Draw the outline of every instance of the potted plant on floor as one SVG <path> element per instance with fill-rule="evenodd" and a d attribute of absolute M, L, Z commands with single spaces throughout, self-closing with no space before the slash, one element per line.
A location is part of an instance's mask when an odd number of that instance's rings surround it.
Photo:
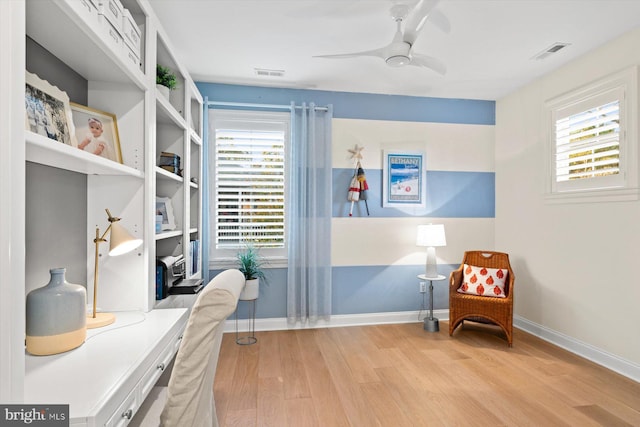
<path fill-rule="evenodd" d="M 169 100 L 170 95 L 170 91 L 175 89 L 177 86 L 177 79 L 175 74 L 167 67 L 158 64 L 156 70 L 156 86 L 166 99 Z"/>
<path fill-rule="evenodd" d="M 240 300 L 253 300 L 258 298 L 259 290 L 259 282 L 262 278 L 266 283 L 266 281 L 263 269 L 264 264 L 264 260 L 257 249 L 253 245 L 248 245 L 241 251 L 237 253 L 238 270 L 244 274 L 245 278 L 245 286 L 240 295 Z"/>

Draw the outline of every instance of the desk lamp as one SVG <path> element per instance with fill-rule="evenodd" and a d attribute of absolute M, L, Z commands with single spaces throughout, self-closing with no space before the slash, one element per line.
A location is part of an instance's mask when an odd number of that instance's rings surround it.
<path fill-rule="evenodd" d="M 110 245 L 109 256 L 117 256 L 127 253 L 135 249 L 142 244 L 142 240 L 134 238 L 123 226 L 118 223 L 122 218 L 113 217 L 108 209 L 105 210 L 108 216 L 109 225 L 101 236 L 98 226 L 96 229 L 96 237 L 93 241 L 95 244 L 95 260 L 94 275 L 93 298 L 93 306 L 92 315 L 87 317 L 86 328 L 99 328 L 110 324 L 115 321 L 115 315 L 111 313 L 97 313 L 97 302 L 99 255 L 99 247 L 100 243 L 108 241 L 105 238 L 110 231 Z"/>
<path fill-rule="evenodd" d="M 442 246 L 446 246 L 446 240 L 444 226 L 445 225 L 439 224 L 418 225 L 416 245 L 428 247 L 427 248 L 426 269 L 425 274 L 427 278 L 436 278 L 438 275 L 437 268 L 436 251 L 435 247 Z"/>

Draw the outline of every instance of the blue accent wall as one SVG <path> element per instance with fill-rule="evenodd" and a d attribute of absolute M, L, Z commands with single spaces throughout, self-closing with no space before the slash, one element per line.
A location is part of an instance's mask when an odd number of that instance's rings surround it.
<path fill-rule="evenodd" d="M 417 275 L 424 273 L 424 266 L 395 266 L 363 266 L 333 267 L 332 272 L 332 314 L 338 315 L 389 312 L 416 311 L 422 307 L 424 295 L 419 293 L 419 281 Z M 286 318 L 286 268 L 269 269 L 267 274 L 268 284 L 261 284 L 256 307 L 256 318 Z M 434 309 L 448 309 L 448 279 L 434 282 Z M 248 302 L 240 301 L 238 308 L 238 319 L 246 319 L 250 307 Z M 438 272 L 448 277 L 451 272 L 460 265 L 438 265 Z M 211 270 L 211 277 L 215 277 L 222 270 Z"/>
<path fill-rule="evenodd" d="M 313 102 L 318 105 L 333 105 L 333 118 L 368 120 L 415 122 L 495 126 L 495 101 L 434 98 L 292 89 L 244 86 L 200 82 L 196 84 L 203 96 L 214 102 L 281 105 L 288 106 L 293 102 L 297 104 Z M 365 169 L 370 188 L 367 201 L 371 217 L 390 218 L 415 216 L 441 218 L 495 218 L 495 172 L 488 172 L 427 170 L 426 176 L 426 207 L 422 209 L 382 208 L 382 169 Z M 423 273 L 425 265 L 395 265 L 388 265 L 363 265 L 333 266 L 332 271 L 332 313 L 338 315 L 390 312 L 415 311 L 421 308 L 425 295 L 420 294 L 417 275 Z M 286 318 L 286 268 L 268 269 L 268 284 L 261 287 L 256 314 L 257 318 Z M 336 168 L 332 172 L 333 187 L 332 216 L 336 218 L 348 216 L 350 204 L 346 198 L 354 169 Z M 448 280 L 434 282 L 434 309 L 448 309 Z M 353 215 L 361 218 L 366 217 L 364 201 L 354 205 Z M 247 318 L 248 302 L 240 302 L 238 312 L 239 319 Z M 447 276 L 459 265 L 438 265 L 439 272 Z M 212 270 L 210 277 L 215 276 L 221 270 Z M 483 165 L 487 171 L 493 165 Z"/>
<path fill-rule="evenodd" d="M 405 210 L 387 207 L 382 208 L 382 171 L 378 169 L 365 170 L 366 180 L 370 188 L 377 189 L 367 191 L 367 201 L 370 217 L 403 217 L 414 216 L 464 218 L 495 218 L 495 173 L 487 172 L 426 171 L 426 207 L 422 209 L 412 209 L 410 214 Z M 349 185 L 354 173 L 353 169 L 337 169 L 333 169 L 333 217 L 347 217 L 352 203 L 347 200 Z M 364 200 L 354 204 L 353 215 L 360 217 L 367 216 Z"/>
<path fill-rule="evenodd" d="M 293 101 L 299 104 L 303 102 L 313 102 L 317 105 L 333 104 L 333 116 L 337 118 L 448 123 L 495 125 L 495 101 L 420 97 L 308 90 L 231 85 L 201 82 L 196 84 L 201 93 L 211 101 L 228 102 L 289 105 Z"/>
<path fill-rule="evenodd" d="M 353 314 L 412 311 L 419 310 L 423 303 L 422 299 L 423 295 L 419 293 L 419 274 L 424 274 L 424 266 L 392 266 L 373 266 L 333 267 L 332 272 L 332 308 L 333 314 Z M 434 281 L 434 309 L 448 309 L 448 279 L 440 281 Z M 451 271 L 455 270 L 460 265 L 438 265 L 438 272 L 448 278 Z"/>

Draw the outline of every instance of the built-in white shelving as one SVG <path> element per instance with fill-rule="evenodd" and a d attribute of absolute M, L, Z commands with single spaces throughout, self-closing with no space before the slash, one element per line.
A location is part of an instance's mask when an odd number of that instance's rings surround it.
<path fill-rule="evenodd" d="M 47 220 L 47 224 L 37 224 L 32 221 L 0 217 L 2 230 L 16 230 L 25 236 L 10 247 L 12 252 L 24 255 L 17 259 L 27 274 L 10 274 L 11 278 L 23 280 L 24 294 L 47 283 L 40 276 L 33 280 L 33 273 L 48 275 L 48 268 L 70 266 L 82 270 L 90 302 L 93 279 L 93 258 L 95 229 L 105 230 L 108 225 L 105 209 L 109 209 L 133 235 L 145 241 L 138 250 L 120 257 L 108 257 L 108 245 L 100 245 L 100 283 L 98 302 L 100 308 L 113 312 L 137 310 L 147 312 L 159 306 L 156 300 L 156 256 L 183 254 L 188 266 L 201 257 L 189 242 L 201 237 L 202 118 L 203 100 L 191 77 L 181 64 L 148 0 L 14 0 L 0 5 L 3 14 L 10 13 L 11 20 L 1 19 L 2 49 L 17 41 L 30 40 L 67 71 L 60 74 L 59 67 L 40 66 L 36 75 L 70 94 L 84 94 L 80 99 L 70 100 L 116 116 L 123 162 L 115 162 L 25 130 L 24 114 L 13 114 L 0 120 L 15 135 L 22 135 L 5 154 L 20 162 L 26 173 L 11 176 L 15 196 L 5 202 L 22 202 L 20 212 L 28 206 Z M 11 383 L 0 388 L 4 402 L 20 402 L 24 395 L 25 362 L 19 355 L 24 353 L 24 336 L 11 331 L 7 325 L 24 325 L 25 310 L 9 298 L 0 305 L 4 314 L 0 336 L 3 346 L 0 359 L 10 364 Z M 53 194 L 42 200 L 27 191 L 25 183 L 47 182 L 48 188 L 60 188 L 70 182 L 82 192 L 69 194 L 76 214 L 73 220 L 64 216 Z M 170 197 L 177 229 L 155 233 L 156 197 Z M 155 87 L 156 63 L 170 67 L 178 75 L 178 89 L 166 100 Z M 130 29 L 140 34 L 137 46 L 132 46 L 122 28 L 106 17 L 106 1 L 128 11 Z M 18 70 L 8 65 L 1 70 L 12 70 L 6 80 L 22 85 L 21 102 L 16 102 L 16 97 L 0 99 L 4 111 L 20 111 L 24 104 L 24 69 Z M 177 153 L 181 158 L 181 171 L 175 174 L 158 166 L 162 151 Z M 24 63 L 25 52 L 14 53 L 4 49 L 0 56 L 4 64 Z M 190 277 L 202 277 L 201 260 L 194 272 L 187 269 Z M 86 256 L 70 256 L 69 247 Z M 54 224 L 56 233 L 45 232 Z M 173 306 L 187 299 L 177 298 Z M 0 91 L 4 96 L 6 84 Z"/>

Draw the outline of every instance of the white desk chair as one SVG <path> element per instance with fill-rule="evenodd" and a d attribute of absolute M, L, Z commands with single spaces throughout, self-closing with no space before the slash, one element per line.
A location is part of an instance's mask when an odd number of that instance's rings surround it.
<path fill-rule="evenodd" d="M 176 356 L 168 387 L 155 387 L 128 426 L 153 427 L 218 427 L 213 391 L 213 386 L 225 319 L 235 311 L 239 297 L 245 283 L 244 275 L 239 270 L 231 269 L 218 274 L 201 292 L 194 305 L 179 349 Z"/>

